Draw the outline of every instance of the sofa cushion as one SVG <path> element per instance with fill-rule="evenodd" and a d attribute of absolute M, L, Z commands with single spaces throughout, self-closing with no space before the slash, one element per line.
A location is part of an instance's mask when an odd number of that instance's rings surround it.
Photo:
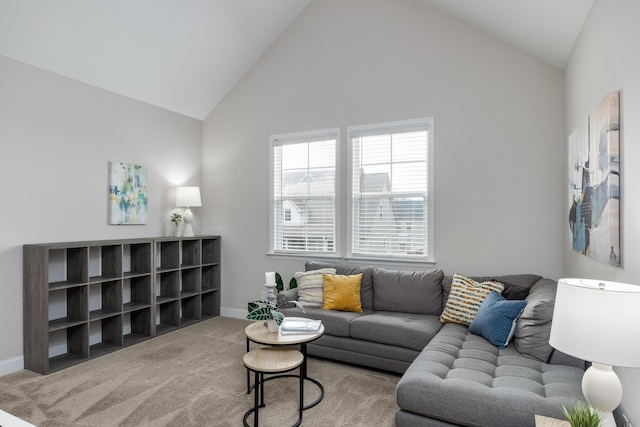
<path fill-rule="evenodd" d="M 500 294 L 504 288 L 503 284 L 491 281 L 482 282 L 478 282 L 458 274 L 454 276 L 449 296 L 445 304 L 445 308 L 440 317 L 440 321 L 444 323 L 457 323 L 469 326 L 474 319 L 482 303 L 492 290 Z"/>
<path fill-rule="evenodd" d="M 371 314 L 353 319 L 351 323 L 350 334 L 352 338 L 407 348 L 419 351 L 435 336 L 442 326 L 437 315 L 377 311 Z"/>
<path fill-rule="evenodd" d="M 335 274 L 336 270 L 333 268 L 323 268 L 321 269 L 294 273 L 294 277 L 297 282 L 298 301 L 306 307 L 320 307 L 323 303 L 323 297 L 324 281 L 323 274 Z"/>
<path fill-rule="evenodd" d="M 554 307 L 557 283 L 549 279 L 542 279 L 535 284 L 531 289 L 529 294 L 526 299 L 527 305 L 518 319 L 514 333 L 514 345 L 516 350 L 525 355 L 539 360 L 544 362 L 548 361 L 553 349 L 549 344 L 551 325 Z"/>
<path fill-rule="evenodd" d="M 305 270 L 313 270 L 323 268 L 335 268 L 336 270 L 335 274 L 346 275 L 353 275 L 361 273 L 363 274 L 360 291 L 361 295 L 361 305 L 364 310 L 373 310 L 373 282 L 372 275 L 373 267 L 361 267 L 338 264 L 312 261 L 307 261 L 305 264 Z"/>
<path fill-rule="evenodd" d="M 360 289 L 362 277 L 362 273 L 355 275 L 344 275 L 324 274 L 324 300 L 322 308 L 325 310 L 336 310 L 352 312 L 362 312 L 360 297 Z"/>
<path fill-rule="evenodd" d="M 373 268 L 373 310 L 394 311 L 408 313 L 439 315 L 442 311 L 442 280 L 444 273 L 440 270 L 416 271 L 404 271 Z"/>
<path fill-rule="evenodd" d="M 568 407 L 584 400 L 581 389 L 581 382 L 584 371 L 574 367 L 548 364 L 522 356 L 511 346 L 504 349 L 499 349 L 481 337 L 472 334 L 462 325 L 449 323 L 444 325 L 440 331 L 418 356 L 397 384 L 397 402 L 401 410 L 413 413 L 455 425 L 504 427 L 523 426 L 533 426 L 535 414 L 562 419 L 562 405 Z"/>
<path fill-rule="evenodd" d="M 503 284 L 505 288 L 501 294 L 507 299 L 521 300 L 526 298 L 531 287 L 540 280 L 543 278 L 539 275 L 527 274 L 513 274 L 515 275 L 477 276 L 469 276 L 469 278 L 478 282 L 495 281 Z M 445 276 L 443 279 L 443 297 L 445 302 L 448 298 L 453 278 L 453 276 Z"/>
<path fill-rule="evenodd" d="M 493 344 L 501 348 L 506 348 L 513 335 L 517 319 L 528 302 L 519 300 L 507 300 L 493 290 L 482 304 L 475 318 L 469 327 L 470 332 L 483 337 Z"/>

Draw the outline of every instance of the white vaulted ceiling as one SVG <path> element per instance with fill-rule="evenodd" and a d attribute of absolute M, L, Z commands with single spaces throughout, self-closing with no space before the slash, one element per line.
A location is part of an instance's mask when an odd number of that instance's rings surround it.
<path fill-rule="evenodd" d="M 73 79 L 198 119 L 204 119 L 233 86 L 311 1 L 304 0 L 0 0 L 0 54 Z M 562 70 L 594 0 L 410 0 L 422 1 L 543 60 Z"/>

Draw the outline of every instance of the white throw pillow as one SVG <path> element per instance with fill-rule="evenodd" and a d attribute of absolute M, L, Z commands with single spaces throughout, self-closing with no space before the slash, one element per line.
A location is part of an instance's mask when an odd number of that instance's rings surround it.
<path fill-rule="evenodd" d="M 324 283 L 323 274 L 336 274 L 336 268 L 323 268 L 321 269 L 302 272 L 296 272 L 294 276 L 297 282 L 298 296 L 298 302 L 307 307 L 321 307 L 323 304 L 323 299 Z"/>

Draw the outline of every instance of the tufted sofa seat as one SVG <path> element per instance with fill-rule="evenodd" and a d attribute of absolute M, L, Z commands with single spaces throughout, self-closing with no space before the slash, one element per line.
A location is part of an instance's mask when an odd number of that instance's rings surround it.
<path fill-rule="evenodd" d="M 453 425 L 507 427 L 533 427 L 535 414 L 558 417 L 558 407 L 570 406 L 583 399 L 580 385 L 583 373 L 583 364 L 569 357 L 556 361 L 567 364 L 551 364 L 523 356 L 511 346 L 501 350 L 479 336 L 470 333 L 467 327 L 457 324 L 447 323 L 429 343 L 403 375 L 397 387 L 397 403 L 400 408 L 396 420 L 399 426 L 436 426 L 441 427 Z M 565 358 L 562 354 L 556 352 L 555 358 Z M 529 420 L 530 424 L 523 424 L 523 420 Z"/>

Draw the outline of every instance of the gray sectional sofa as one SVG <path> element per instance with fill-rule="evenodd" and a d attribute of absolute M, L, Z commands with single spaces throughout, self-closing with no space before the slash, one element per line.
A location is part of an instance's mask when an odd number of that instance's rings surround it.
<path fill-rule="evenodd" d="M 581 391 L 581 383 L 585 362 L 560 353 L 549 346 L 548 342 L 556 282 L 534 275 L 515 275 L 472 278 L 478 281 L 494 280 L 504 284 L 503 296 L 508 299 L 526 299 L 528 303 L 518 320 L 514 338 L 506 348 L 500 349 L 480 336 L 472 334 L 466 326 L 453 323 L 441 323 L 440 318 L 451 289 L 452 276 L 447 276 L 440 270 L 410 272 L 315 262 L 306 262 L 306 271 L 330 267 L 336 268 L 336 274 L 347 275 L 363 273 L 360 291 L 363 312 L 359 313 L 307 308 L 305 314 L 294 308 L 283 308 L 284 315 L 321 319 L 325 327 L 325 335 L 307 346 L 311 355 L 403 374 L 397 386 L 396 426 L 434 426 L 535 427 L 535 414 L 562 419 L 562 405 L 568 406 L 585 401 Z M 279 299 L 297 300 L 297 288 L 279 293 Z"/>

